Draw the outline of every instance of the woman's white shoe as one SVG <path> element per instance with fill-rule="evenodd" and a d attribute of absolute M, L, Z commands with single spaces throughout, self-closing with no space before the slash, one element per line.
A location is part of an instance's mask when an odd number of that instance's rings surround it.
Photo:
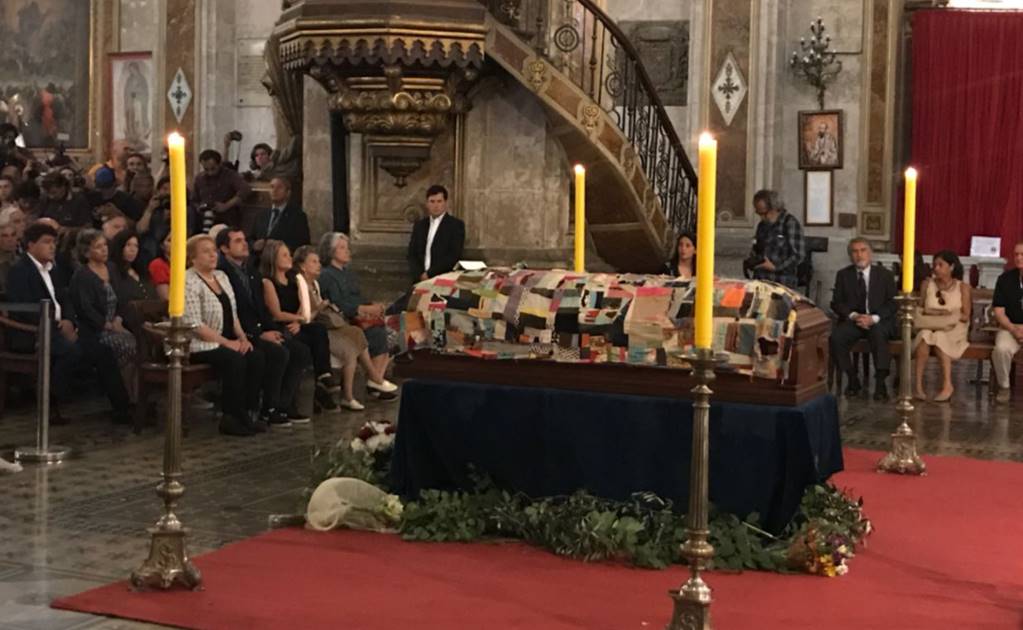
<path fill-rule="evenodd" d="M 343 400 L 340 402 L 340 406 L 346 409 L 354 411 L 361 411 L 365 409 L 365 406 L 355 399 L 349 400 Z"/>
<path fill-rule="evenodd" d="M 388 380 L 385 379 L 379 383 L 374 382 L 370 380 L 367 383 L 367 387 L 374 390 L 385 393 L 394 393 L 398 388 L 398 386 Z"/>

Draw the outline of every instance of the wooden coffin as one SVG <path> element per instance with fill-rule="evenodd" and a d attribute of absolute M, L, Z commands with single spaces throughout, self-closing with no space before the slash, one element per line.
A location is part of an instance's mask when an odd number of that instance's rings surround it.
<path fill-rule="evenodd" d="M 562 363 L 546 360 L 487 360 L 468 356 L 438 353 L 428 349 L 411 351 L 405 359 L 396 363 L 395 372 L 398 377 L 447 380 L 500 385 L 556 388 L 569 390 L 652 396 L 666 396 L 688 399 L 695 384 L 690 371 L 683 369 L 611 363 Z M 831 323 L 823 311 L 806 302 L 796 303 L 797 318 L 793 352 L 786 380 L 775 380 L 729 372 L 720 372 L 711 386 L 714 392 L 713 400 L 782 406 L 796 406 L 826 393 Z"/>

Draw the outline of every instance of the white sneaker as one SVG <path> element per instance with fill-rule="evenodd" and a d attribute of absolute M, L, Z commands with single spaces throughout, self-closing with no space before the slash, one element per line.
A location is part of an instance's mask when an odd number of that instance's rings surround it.
<path fill-rule="evenodd" d="M 374 390 L 385 393 L 390 393 L 395 392 L 399 387 L 385 378 L 382 382 L 378 383 L 368 380 L 367 383 L 367 387 Z"/>
<path fill-rule="evenodd" d="M 340 406 L 346 409 L 353 411 L 361 411 L 365 409 L 365 406 L 355 399 L 349 400 L 341 400 Z"/>

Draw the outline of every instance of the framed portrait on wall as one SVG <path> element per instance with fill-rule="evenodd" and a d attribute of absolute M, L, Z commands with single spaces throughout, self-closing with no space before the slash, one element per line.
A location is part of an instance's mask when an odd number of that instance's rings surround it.
<path fill-rule="evenodd" d="M 842 132 L 843 114 L 842 110 L 825 110 L 821 111 L 802 111 L 798 113 L 799 169 L 839 169 L 843 167 L 843 137 Z"/>
<path fill-rule="evenodd" d="M 124 141 L 135 151 L 145 154 L 152 153 L 152 137 L 154 124 L 155 98 L 155 80 L 153 60 L 150 52 L 126 52 L 108 54 L 108 101 L 110 140 L 113 142 Z"/>
<path fill-rule="evenodd" d="M 17 126 L 25 145 L 30 148 L 50 148 L 61 144 L 71 149 L 86 149 L 90 143 L 91 104 L 90 91 L 91 77 L 92 29 L 82 25 L 91 25 L 95 3 L 87 0 L 3 0 L 0 4 L 0 120 Z"/>
<path fill-rule="evenodd" d="M 804 172 L 805 180 L 805 226 L 833 226 L 833 172 L 829 170 L 808 170 Z"/>

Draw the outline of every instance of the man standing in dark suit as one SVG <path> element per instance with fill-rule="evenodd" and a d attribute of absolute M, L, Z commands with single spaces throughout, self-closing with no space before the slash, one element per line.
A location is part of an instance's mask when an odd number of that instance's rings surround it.
<path fill-rule="evenodd" d="M 309 348 L 291 336 L 284 337 L 265 306 L 262 280 L 258 272 L 248 265 L 249 249 L 245 234 L 239 229 L 227 228 L 218 233 L 216 242 L 219 253 L 218 269 L 225 272 L 229 279 L 235 296 L 238 320 L 253 346 L 262 350 L 267 358 L 263 389 L 263 408 L 261 420 L 272 426 L 286 426 L 310 422 L 309 417 L 300 414 L 295 403 L 295 397 L 303 374 L 313 366 Z"/>
<path fill-rule="evenodd" d="M 831 351 L 840 368 L 849 377 L 845 395 L 851 396 L 859 394 L 862 389 L 859 379 L 852 367 L 850 350 L 857 341 L 866 338 L 875 364 L 876 374 L 875 400 L 882 401 L 887 399 L 885 380 L 888 376 L 891 359 L 888 343 L 896 331 L 895 317 L 897 312 L 895 279 L 891 272 L 879 265 L 872 265 L 872 250 L 869 242 L 861 238 L 850 240 L 848 251 L 853 264 L 837 272 L 831 307 L 839 319 L 832 332 L 830 341 Z"/>
<path fill-rule="evenodd" d="M 443 186 L 435 185 L 429 188 L 426 195 L 428 216 L 416 222 L 413 229 L 408 250 L 408 259 L 413 283 L 452 271 L 462 256 L 465 237 L 465 226 L 463 221 L 448 214 L 448 191 Z"/>
<path fill-rule="evenodd" d="M 253 226 L 253 249 L 257 255 L 261 254 L 266 240 L 279 240 L 285 243 L 293 253 L 298 247 L 310 244 L 310 233 L 307 215 L 299 206 L 291 201 L 291 184 L 286 178 L 274 177 L 270 182 L 270 196 L 272 207 L 260 213 Z"/>
<path fill-rule="evenodd" d="M 25 232 L 26 255 L 11 267 L 7 283 L 7 299 L 12 302 L 31 303 L 37 304 L 45 298 L 53 303 L 54 328 L 51 334 L 51 359 L 52 381 L 51 396 L 57 404 L 66 402 L 69 396 L 71 378 L 75 367 L 83 362 L 94 365 L 104 390 L 112 404 L 114 422 L 126 423 L 130 420 L 129 399 L 114 352 L 110 347 L 93 340 L 79 338 L 73 319 L 73 313 L 69 312 L 70 300 L 65 300 L 56 290 L 51 276 L 56 252 L 57 231 L 49 224 L 38 222 L 28 227 Z M 12 330 L 8 341 L 14 352 L 32 353 L 37 339 L 33 334 Z M 28 324 L 38 324 L 38 315 L 25 313 L 11 313 L 14 318 Z M 60 418 L 59 409 L 55 406 L 54 421 Z"/>

